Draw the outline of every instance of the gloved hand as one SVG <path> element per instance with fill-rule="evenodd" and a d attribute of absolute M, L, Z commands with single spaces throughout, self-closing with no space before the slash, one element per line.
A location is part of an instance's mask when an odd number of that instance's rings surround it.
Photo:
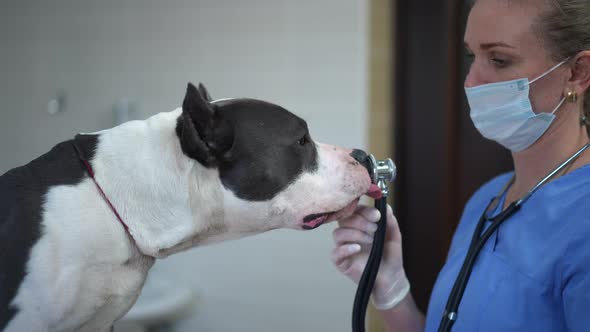
<path fill-rule="evenodd" d="M 335 266 L 344 274 L 358 284 L 368 259 L 374 235 L 380 216 L 379 210 L 375 208 L 359 205 L 351 216 L 339 221 L 339 226 L 333 231 L 333 238 L 336 245 L 332 253 L 332 260 Z M 404 299 L 409 292 L 410 286 L 403 268 L 401 238 L 398 224 L 388 204 L 387 211 L 387 228 L 383 255 L 371 297 L 375 307 L 380 310 L 391 309 Z"/>

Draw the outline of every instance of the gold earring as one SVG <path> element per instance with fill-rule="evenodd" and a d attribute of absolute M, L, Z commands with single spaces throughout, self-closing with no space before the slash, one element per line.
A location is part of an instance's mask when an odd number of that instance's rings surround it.
<path fill-rule="evenodd" d="M 567 91 L 566 100 L 567 102 L 574 103 L 576 102 L 578 97 L 577 92 L 573 91 L 569 91 L 568 93 Z"/>

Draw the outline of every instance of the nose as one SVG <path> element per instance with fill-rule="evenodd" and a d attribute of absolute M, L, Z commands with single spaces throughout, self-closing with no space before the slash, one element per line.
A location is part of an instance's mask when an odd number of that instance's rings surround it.
<path fill-rule="evenodd" d="M 465 78 L 464 82 L 464 86 L 465 88 L 469 88 L 480 85 L 485 83 L 480 72 L 478 70 L 474 64 L 472 64 L 469 68 L 469 70 Z"/>
<path fill-rule="evenodd" d="M 370 176 L 372 173 L 371 165 L 366 152 L 362 150 L 358 149 L 354 149 L 350 154 L 352 158 L 353 158 L 366 168 L 366 169 Z"/>
<path fill-rule="evenodd" d="M 363 163 L 366 159 L 368 155 L 367 154 L 367 153 L 362 150 L 358 149 L 353 149 L 353 150 L 350 155 L 357 161 L 361 163 Z"/>
<path fill-rule="evenodd" d="M 475 86 L 476 86 L 474 76 L 475 76 L 473 68 L 472 70 L 471 68 L 465 78 L 464 82 L 464 86 L 465 88 L 469 88 Z"/>

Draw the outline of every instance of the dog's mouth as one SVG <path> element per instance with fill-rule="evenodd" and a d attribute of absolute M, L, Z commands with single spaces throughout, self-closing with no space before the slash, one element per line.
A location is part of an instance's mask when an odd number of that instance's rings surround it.
<path fill-rule="evenodd" d="M 302 228 L 305 230 L 309 230 L 314 229 L 320 226 L 326 222 L 331 216 L 335 214 L 335 212 L 328 212 L 324 213 L 312 214 L 307 216 L 303 219 L 303 223 Z"/>
<path fill-rule="evenodd" d="M 302 228 L 305 230 L 309 230 L 314 229 L 328 222 L 332 221 L 337 220 L 342 217 L 350 215 L 355 209 L 358 204 L 360 197 L 354 200 L 347 205 L 339 211 L 334 211 L 321 213 L 311 214 L 304 217 L 303 222 Z M 366 195 L 374 199 L 379 199 L 382 195 L 381 189 L 375 184 L 371 184 L 371 185 Z"/>
<path fill-rule="evenodd" d="M 343 208 L 337 211 L 321 213 L 308 215 L 303 219 L 303 223 L 302 228 L 305 230 L 309 230 L 314 229 L 324 224 L 335 220 L 339 220 L 340 218 L 348 216 L 352 214 L 356 208 L 361 197 L 355 199 Z"/>

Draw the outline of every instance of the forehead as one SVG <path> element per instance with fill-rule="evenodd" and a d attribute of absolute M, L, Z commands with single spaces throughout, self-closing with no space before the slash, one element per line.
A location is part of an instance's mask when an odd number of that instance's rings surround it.
<path fill-rule="evenodd" d="M 544 8 L 544 0 L 477 0 L 469 14 L 464 39 L 473 51 L 478 48 L 481 44 L 501 42 L 514 47 L 516 51 L 527 52 L 538 52 L 542 47 L 541 43 L 535 30 L 535 26 Z"/>

